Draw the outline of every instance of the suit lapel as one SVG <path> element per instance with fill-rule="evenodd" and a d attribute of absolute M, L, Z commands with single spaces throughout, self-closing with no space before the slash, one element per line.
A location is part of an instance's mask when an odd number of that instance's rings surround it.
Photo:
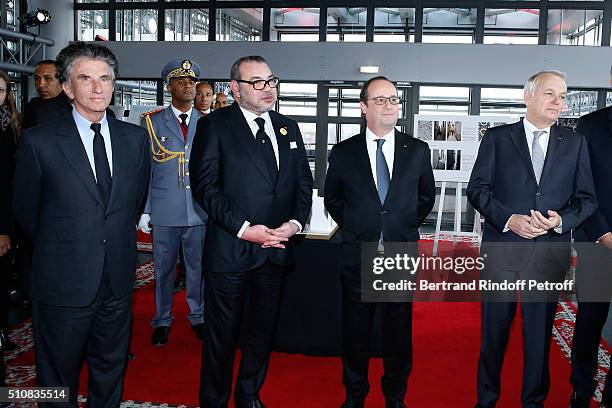
<path fill-rule="evenodd" d="M 269 113 L 275 133 L 275 135 L 277 142 L 279 159 L 279 171 L 277 179 L 277 183 L 286 172 L 287 170 L 290 146 L 290 141 L 295 141 L 295 135 L 288 133 L 289 127 L 280 115 L 277 115 L 276 112 L 270 111 Z M 284 131 L 280 132 L 282 128 Z"/>
<path fill-rule="evenodd" d="M 110 197 L 108 206 L 107 207 L 107 213 L 115 196 L 118 182 L 129 166 L 129 152 L 126 144 L 122 142 L 123 133 L 118 125 L 118 121 L 107 116 L 112 148 L 112 164 L 113 172 Z"/>
<path fill-rule="evenodd" d="M 386 195 L 385 204 L 394 191 L 397 187 L 396 186 L 399 182 L 399 175 L 407 173 L 407 166 L 410 164 L 411 160 L 405 160 L 405 154 L 408 150 L 408 146 L 405 139 L 405 136 L 396 130 L 395 133 L 394 159 L 392 175 L 390 182 L 389 190 Z"/>
<path fill-rule="evenodd" d="M 71 113 L 65 115 L 58 129 L 58 134 L 65 137 L 58 141 L 59 146 L 69 163 L 92 196 L 103 206 L 103 202 L 97 186 L 91 166 L 77 128 Z"/>
<path fill-rule="evenodd" d="M 556 160 L 556 157 L 558 153 L 559 147 L 563 140 L 559 127 L 553 124 L 550 129 L 549 139 L 548 144 L 544 165 L 541 176 L 540 181 L 541 183 L 545 180 L 546 176 L 551 170 L 552 167 Z"/>
<path fill-rule="evenodd" d="M 182 135 L 182 130 L 181 132 L 180 124 L 173 111 L 171 106 L 168 106 L 163 113 L 166 126 L 169 130 L 171 135 L 178 139 L 183 145 L 185 141 Z M 157 135 L 160 137 L 165 135 L 161 135 Z"/>
<path fill-rule="evenodd" d="M 272 186 L 272 182 L 269 175 L 260 153 L 251 129 L 248 124 L 237 103 L 233 103 L 228 109 L 231 109 L 230 119 L 226 123 L 231 130 L 233 135 L 245 151 L 248 157 L 260 173 L 263 178 Z"/>
<path fill-rule="evenodd" d="M 528 172 L 531 176 L 532 180 L 537 184 L 537 182 L 533 168 L 526 137 L 524 129 L 523 119 L 512 126 L 510 135 L 511 139 L 518 151 L 519 155 L 523 161 L 526 167 Z"/>
<path fill-rule="evenodd" d="M 368 153 L 366 136 L 365 132 L 360 135 L 356 145 L 357 149 L 354 156 L 356 160 L 357 169 L 361 174 L 361 178 L 366 181 L 367 189 L 374 200 L 380 203 L 380 200 L 376 186 Z"/>

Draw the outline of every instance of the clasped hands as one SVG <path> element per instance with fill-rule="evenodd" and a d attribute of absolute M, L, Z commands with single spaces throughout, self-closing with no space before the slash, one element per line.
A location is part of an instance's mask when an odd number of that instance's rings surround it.
<path fill-rule="evenodd" d="M 249 226 L 244 231 L 242 235 L 242 239 L 259 244 L 260 244 L 262 248 L 277 248 L 284 249 L 285 247 L 284 243 L 292 236 L 297 233 L 299 229 L 297 225 L 291 222 L 285 222 L 277 228 L 273 229 L 261 224 Z"/>
<path fill-rule="evenodd" d="M 536 210 L 530 210 L 530 215 L 514 214 L 509 218 L 507 226 L 511 231 L 524 238 L 528 239 L 532 239 L 545 234 L 550 230 L 559 226 L 561 222 L 561 218 L 557 212 L 550 210 L 547 211 L 548 217 L 545 216 L 540 212 Z"/>

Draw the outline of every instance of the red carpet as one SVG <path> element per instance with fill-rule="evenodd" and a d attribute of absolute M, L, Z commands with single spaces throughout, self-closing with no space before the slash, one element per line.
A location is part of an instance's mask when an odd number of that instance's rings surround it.
<path fill-rule="evenodd" d="M 413 407 L 472 407 L 475 401 L 475 379 L 480 333 L 480 303 L 416 303 L 414 307 L 414 369 L 409 381 L 407 403 Z M 176 319 L 172 327 L 169 343 L 165 347 L 153 348 L 149 342 L 150 331 L 149 322 L 152 315 L 153 284 L 135 292 L 133 351 L 137 358 L 130 363 L 126 378 L 124 399 L 167 403 L 173 405 L 197 405 L 200 358 L 200 346 L 186 319 L 187 308 L 184 301 L 184 290 L 176 298 Z M 340 358 L 323 358 L 273 353 L 268 377 L 261 396 L 268 407 L 335 407 L 340 405 L 344 396 L 341 380 Z M 520 390 L 522 367 L 522 348 L 519 322 L 517 319 L 509 346 L 504 370 L 502 399 L 498 407 L 520 407 Z M 571 391 L 568 383 L 569 363 L 555 344 L 551 357 L 552 388 L 547 407 L 562 407 Z M 378 381 L 383 372 L 381 359 L 372 359 L 370 376 L 372 388 L 368 400 L 368 407 L 385 407 Z"/>
<path fill-rule="evenodd" d="M 475 383 L 480 331 L 480 303 L 414 303 L 414 368 L 409 381 L 407 401 L 409 407 L 427 408 L 472 407 L 475 400 Z M 183 291 L 175 297 L 175 311 L 176 319 L 172 327 L 169 344 L 156 349 L 149 345 L 151 330 L 149 323 L 153 313 L 153 282 L 135 291 L 134 302 L 134 330 L 131 349 L 137 358 L 130 362 L 126 376 L 124 399 L 159 404 L 196 406 L 197 402 L 201 346 L 194 335 L 186 318 L 187 310 Z M 344 396 L 341 380 L 340 358 L 322 358 L 273 353 L 267 381 L 262 392 L 262 398 L 269 407 L 338 407 Z M 21 348 L 6 356 L 9 367 L 9 385 L 30 386 L 34 385 L 33 356 L 30 323 L 25 323 L 12 330 L 11 336 Z M 521 406 L 519 401 L 522 367 L 522 348 L 519 319 L 514 325 L 504 367 L 502 399 L 497 407 L 512 408 Z M 559 345 L 554 340 L 551 355 L 551 391 L 546 407 L 565 407 L 570 390 L 568 382 L 569 362 Z M 573 312 L 567 304 L 563 304 L 556 323 L 556 340 L 567 348 L 567 340 L 571 339 Z M 367 404 L 368 408 L 384 407 L 379 383 L 382 367 L 381 359 L 372 359 L 370 379 L 372 387 Z M 150 279 L 150 264 L 139 272 L 141 281 Z M 81 393 L 86 395 L 86 374 L 84 369 L 82 376 Z"/>

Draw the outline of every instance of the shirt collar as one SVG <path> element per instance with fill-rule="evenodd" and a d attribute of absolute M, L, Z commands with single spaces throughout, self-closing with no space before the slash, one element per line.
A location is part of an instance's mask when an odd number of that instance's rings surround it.
<path fill-rule="evenodd" d="M 178 121 L 179 120 L 180 121 L 181 120 L 179 116 L 180 115 L 184 113 L 185 114 L 187 114 L 187 117 L 186 122 L 189 123 L 192 112 L 192 111 L 191 107 L 187 112 L 183 112 L 178 109 L 171 104 L 171 107 L 174 114 Z"/>
<path fill-rule="evenodd" d="M 259 117 L 263 118 L 266 122 L 267 123 L 271 123 L 270 115 L 269 114 L 269 110 L 264 113 L 260 115 L 258 115 L 239 106 L 245 118 L 249 124 L 250 126 L 253 122 L 254 124 L 255 119 Z"/>
<path fill-rule="evenodd" d="M 78 129 L 80 130 L 80 133 L 85 132 L 84 134 L 91 130 L 91 124 L 94 123 L 85 118 L 78 112 L 76 108 L 73 107 L 72 114 Z M 106 111 L 99 123 L 101 124 L 102 129 L 108 127 L 107 122 Z"/>
<path fill-rule="evenodd" d="M 545 134 L 550 134 L 550 126 L 545 128 L 540 129 L 538 128 L 533 124 L 525 117 L 523 120 L 524 125 L 526 134 L 531 135 L 536 131 L 543 131 L 547 133 Z"/>
<path fill-rule="evenodd" d="M 376 141 L 376 140 L 381 139 L 381 137 L 376 136 L 369 128 L 366 128 L 366 134 L 367 140 Z M 395 133 L 395 128 L 388 133 L 382 136 L 382 138 L 390 142 L 390 143 L 394 141 Z"/>

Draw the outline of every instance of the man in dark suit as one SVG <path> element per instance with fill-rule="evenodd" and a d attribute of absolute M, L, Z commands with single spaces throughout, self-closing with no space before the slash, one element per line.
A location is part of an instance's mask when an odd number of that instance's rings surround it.
<path fill-rule="evenodd" d="M 266 374 L 285 273 L 293 262 L 291 237 L 305 227 L 311 208 L 313 183 L 300 130 L 296 122 L 271 110 L 276 102 L 278 81 L 262 57 L 250 56 L 236 60 L 231 69 L 231 89 L 237 103 L 203 117 L 198 124 L 189 166 L 193 196 L 209 215 L 204 258 L 206 300 L 205 319 L 207 326 L 203 347 L 200 389 L 200 406 L 205 407 L 227 407 L 232 384 L 232 372 L 246 290 L 251 289 L 245 340 L 241 345 L 242 354 L 234 395 L 236 407 L 263 408 L 259 395 Z"/>
<path fill-rule="evenodd" d="M 378 242 L 381 247 L 387 242 L 417 242 L 419 238 L 418 229 L 434 205 L 435 185 L 428 144 L 394 129 L 400 112 L 396 86 L 385 77 L 375 77 L 365 83 L 360 94 L 360 107 L 368 125 L 365 131 L 333 147 L 330 155 L 324 193 L 325 206 L 340 228 L 342 239 L 340 262 L 343 303 L 343 382 L 346 388 L 346 399 L 342 408 L 362 408 L 369 389 L 368 370 L 370 347 L 370 336 L 376 303 L 362 302 L 360 270 L 362 242 Z M 404 400 L 408 378 L 412 365 L 412 303 L 404 301 L 380 303 L 384 310 L 383 325 L 383 347 L 384 373 L 381 382 L 387 408 L 405 408 Z"/>
<path fill-rule="evenodd" d="M 22 128 L 24 130 L 33 126 L 54 120 L 61 116 L 72 109 L 70 100 L 63 91 L 59 78 L 59 74 L 54 60 L 43 60 L 36 65 L 34 76 L 36 89 L 39 95 L 28 102 L 24 109 Z"/>
<path fill-rule="evenodd" d="M 567 90 L 564 74 L 557 71 L 544 71 L 532 76 L 525 85 L 524 100 L 527 107 L 526 117 L 517 123 L 489 129 L 482 141 L 467 189 L 467 196 L 472 204 L 485 218 L 486 222 L 483 230 L 481 255 L 487 259 L 480 278 L 495 281 L 515 281 L 521 279 L 555 282 L 562 282 L 569 266 L 570 254 L 570 231 L 589 217 L 598 205 L 595 198 L 587 147 L 583 136 L 555 124 L 564 107 Z M 525 362 L 521 400 L 523 408 L 543 407 L 550 386 L 548 362 L 552 329 L 559 291 L 538 292 L 525 290 L 520 292 L 524 343 Z M 494 407 L 500 395 L 500 375 L 510 328 L 517 306 L 516 293 L 491 293 L 483 293 L 481 347 L 478 365 L 477 407 Z"/>
<path fill-rule="evenodd" d="M 71 404 L 76 404 L 79 373 L 83 355 L 88 359 L 88 406 L 118 406 L 121 401 L 123 372 L 125 368 L 131 320 L 131 297 L 136 265 L 135 225 L 143 205 L 150 171 L 150 157 L 148 140 L 144 129 L 106 116 L 106 109 L 112 99 L 117 71 L 117 61 L 111 51 L 101 45 L 76 42 L 63 49 L 57 57 L 64 91 L 74 102 L 74 110 L 57 120 L 25 132 L 17 154 L 13 205 L 15 218 L 33 244 L 32 284 L 34 337 L 36 349 L 37 384 L 42 387 L 59 386 L 68 387 Z"/>
<path fill-rule="evenodd" d="M 602 330 L 607 318 L 610 305 L 609 299 L 612 294 L 610 282 L 612 274 L 612 183 L 609 175 L 609 162 L 612 155 L 612 106 L 584 116 L 579 119 L 576 131 L 585 136 L 589 149 L 591 168 L 599 207 L 592 216 L 576 230 L 575 237 L 578 253 L 578 259 L 576 275 L 578 298 L 579 302 L 572 345 L 572 370 L 570 379 L 574 392 L 569 403 L 572 408 L 588 407 L 597 385 L 594 378 L 598 365 L 598 351 Z M 612 407 L 612 376 L 608 370 L 602 395 L 602 406 Z"/>

